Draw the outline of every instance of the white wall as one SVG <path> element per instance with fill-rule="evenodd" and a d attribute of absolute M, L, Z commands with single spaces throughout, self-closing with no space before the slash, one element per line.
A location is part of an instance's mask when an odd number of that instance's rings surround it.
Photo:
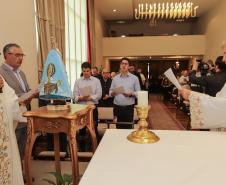
<path fill-rule="evenodd" d="M 156 26 L 154 26 L 150 23 L 151 21 L 144 20 L 140 20 L 138 21 L 128 21 L 122 24 L 120 24 L 114 21 L 107 21 L 108 28 L 108 32 L 109 36 L 111 32 L 114 29 L 116 36 L 127 35 L 127 36 L 136 34 L 138 35 L 142 34 L 144 36 L 150 36 L 165 35 L 163 36 L 176 34 L 181 35 L 189 35 L 193 34 L 193 28 L 195 24 L 194 22 L 182 21 L 184 22 L 178 22 L 174 20 L 173 21 L 167 20 L 169 21 L 163 20 L 159 20 L 156 22 Z"/>
<path fill-rule="evenodd" d="M 204 35 L 189 35 L 185 36 L 156 36 L 134 37 L 129 37 L 123 38 L 119 37 L 107 38 L 107 37 L 103 39 L 103 57 L 114 56 L 114 57 L 121 56 L 150 56 L 158 55 L 156 56 L 169 55 L 202 55 L 205 53 L 205 49 L 206 39 Z"/>
<path fill-rule="evenodd" d="M 215 7 L 212 7 L 212 10 L 207 13 L 206 15 L 201 18 L 200 19 L 197 25 L 197 31 L 198 33 L 202 33 L 206 35 L 206 45 L 205 58 L 215 60 L 217 56 L 222 55 L 221 45 L 224 40 L 226 40 L 226 2 L 225 0 L 221 0 Z"/>
<path fill-rule="evenodd" d="M 0 44 L 1 54 L 3 48 L 5 44 L 10 43 L 15 43 L 19 44 L 22 48 L 26 56 L 25 57 L 21 68 L 25 72 L 30 86 L 33 87 L 38 84 L 38 70 L 37 59 L 36 44 L 35 21 L 34 4 L 33 0 L 5 0 L 1 1 L 0 8 Z M 0 57 L 1 62 L 5 62 L 2 54 Z"/>
<path fill-rule="evenodd" d="M 94 35 L 95 43 L 95 60 L 93 61 L 93 65 L 95 66 L 99 66 L 103 65 L 103 41 L 102 43 L 104 32 L 104 22 L 98 10 L 97 9 L 96 7 L 95 10 L 95 37 Z"/>

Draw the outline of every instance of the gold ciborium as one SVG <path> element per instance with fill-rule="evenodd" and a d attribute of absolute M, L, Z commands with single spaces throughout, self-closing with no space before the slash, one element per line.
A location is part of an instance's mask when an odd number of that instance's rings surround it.
<path fill-rule="evenodd" d="M 148 112 L 150 108 L 150 106 L 142 107 L 144 106 L 135 106 L 137 113 L 137 115 L 139 119 L 139 122 L 138 120 L 139 127 L 137 131 L 133 131 L 130 135 L 127 136 L 127 139 L 132 142 L 143 144 L 151 143 L 155 143 L 155 142 L 159 141 L 160 138 L 152 132 L 148 130 L 148 124 L 146 120 L 146 119 L 148 116 Z"/>

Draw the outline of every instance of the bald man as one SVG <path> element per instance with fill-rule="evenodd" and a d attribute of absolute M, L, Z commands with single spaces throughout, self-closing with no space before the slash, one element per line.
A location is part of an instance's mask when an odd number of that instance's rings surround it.
<path fill-rule="evenodd" d="M 102 97 L 100 101 L 99 102 L 99 107 L 112 107 L 113 105 L 113 99 L 109 94 L 109 90 L 111 85 L 112 79 L 110 77 L 110 73 L 105 67 L 102 71 L 102 77 L 100 79 L 102 90 Z"/>

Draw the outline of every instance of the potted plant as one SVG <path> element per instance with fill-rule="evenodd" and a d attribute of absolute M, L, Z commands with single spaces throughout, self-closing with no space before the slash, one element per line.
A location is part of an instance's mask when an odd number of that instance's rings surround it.
<path fill-rule="evenodd" d="M 43 181 L 45 181 L 49 183 L 49 184 L 56 185 L 60 185 L 58 184 L 63 185 L 72 185 L 72 175 L 68 174 L 63 174 L 63 175 L 56 172 L 48 172 L 48 174 L 50 174 L 54 176 L 56 180 L 56 182 L 53 181 L 45 178 L 43 178 Z"/>

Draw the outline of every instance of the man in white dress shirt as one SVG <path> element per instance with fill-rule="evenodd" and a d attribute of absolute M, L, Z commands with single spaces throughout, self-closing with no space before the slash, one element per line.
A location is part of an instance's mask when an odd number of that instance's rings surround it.
<path fill-rule="evenodd" d="M 109 92 L 112 97 L 114 97 L 114 114 L 117 118 L 117 121 L 116 128 L 123 129 L 129 129 L 133 127 L 134 126 L 130 123 L 133 123 L 134 111 L 134 106 L 137 93 L 140 89 L 140 84 L 138 78 L 134 75 L 129 72 L 129 64 L 130 60 L 129 59 L 125 57 L 121 59 L 120 66 L 120 74 L 117 75 L 113 78 L 112 83 L 110 88 L 110 92 Z M 124 92 L 117 92 L 114 90 L 118 88 L 118 87 L 123 88 Z"/>
<path fill-rule="evenodd" d="M 73 93 L 75 102 L 81 104 L 94 104 L 96 107 L 93 112 L 93 117 L 95 129 L 96 134 L 98 135 L 97 129 L 98 125 L 98 115 L 97 106 L 99 102 L 97 102 L 101 99 L 102 95 L 102 90 L 101 86 L 100 81 L 99 79 L 92 76 L 91 75 L 91 66 L 88 62 L 84 62 L 81 66 L 82 70 L 82 77 L 75 81 Z M 90 90 L 91 91 L 86 93 L 88 94 L 84 94 L 84 89 Z"/>

